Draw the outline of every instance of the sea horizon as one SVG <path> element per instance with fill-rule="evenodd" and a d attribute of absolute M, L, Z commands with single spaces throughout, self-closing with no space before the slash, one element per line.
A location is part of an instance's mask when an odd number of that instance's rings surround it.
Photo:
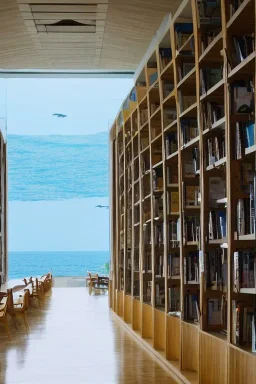
<path fill-rule="evenodd" d="M 87 251 L 9 251 L 9 270 L 8 279 L 14 279 L 23 278 L 25 277 L 42 275 L 50 271 L 55 277 L 72 276 L 86 276 L 88 271 L 101 274 L 107 274 L 106 264 L 109 263 L 110 251 L 91 251 L 85 250 Z"/>

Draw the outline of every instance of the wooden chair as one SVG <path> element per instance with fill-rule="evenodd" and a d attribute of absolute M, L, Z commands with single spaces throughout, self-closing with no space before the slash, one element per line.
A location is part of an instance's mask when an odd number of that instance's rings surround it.
<path fill-rule="evenodd" d="M 33 279 L 32 276 L 29 281 L 32 287 L 32 289 L 30 292 L 30 297 L 37 300 L 38 307 L 40 308 L 40 301 L 43 301 L 44 299 L 44 295 L 43 286 L 39 284 L 38 279 L 38 278 Z"/>
<path fill-rule="evenodd" d="M 3 297 L 2 297 L 0 305 L 0 320 L 3 324 L 8 337 L 9 341 L 11 340 L 7 318 L 8 299 L 8 296 L 6 295 Z"/>
<path fill-rule="evenodd" d="M 97 281 L 98 277 L 98 274 L 92 274 L 91 272 L 87 271 L 88 276 L 86 278 L 86 286 L 92 287 L 93 282 L 96 281 Z"/>
<path fill-rule="evenodd" d="M 18 322 L 14 308 L 13 295 L 13 289 L 7 289 L 8 302 L 7 307 L 7 313 L 9 314 L 13 321 L 16 329 L 17 329 L 17 325 L 16 322 L 17 322 L 19 326 L 19 322 Z"/>
<path fill-rule="evenodd" d="M 29 307 L 29 301 L 30 293 L 29 289 L 24 289 L 24 293 L 21 302 L 18 299 L 17 301 L 12 299 L 13 305 L 13 309 L 16 317 L 17 316 L 22 317 L 26 328 L 27 334 L 29 330 L 28 318 L 27 320 L 27 315 L 26 313 Z"/>
<path fill-rule="evenodd" d="M 43 286 L 44 292 L 46 292 L 52 288 L 52 274 L 50 273 L 48 273 L 44 275 L 39 279 L 39 284 L 42 284 Z"/>

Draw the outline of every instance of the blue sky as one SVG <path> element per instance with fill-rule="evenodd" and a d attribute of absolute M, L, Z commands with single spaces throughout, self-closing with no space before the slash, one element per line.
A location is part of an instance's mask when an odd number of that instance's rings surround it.
<path fill-rule="evenodd" d="M 120 107 L 121 103 L 133 85 L 132 79 L 9 79 L 8 83 L 7 102 L 7 131 L 9 135 L 90 135 L 108 131 Z M 81 199 L 75 198 L 58 200 L 25 201 L 13 200 L 9 201 L 9 251 L 52 251 L 107 250 L 109 246 L 109 211 L 105 209 L 95 209 L 96 204 L 107 205 L 108 197 L 102 197 Z M 25 200 L 19 190 L 20 183 L 15 180 L 11 180 L 16 196 L 21 194 L 20 200 Z M 52 116 L 53 113 L 62 113 L 67 115 L 67 119 L 58 119 Z M 23 164 L 18 165 L 21 173 Z M 53 163 L 53 173 L 55 168 Z"/>
<path fill-rule="evenodd" d="M 8 119 L 8 134 L 41 135 L 50 135 L 55 134 L 66 135 L 83 135 L 100 132 L 108 130 L 109 126 L 113 121 L 119 109 L 122 102 L 131 88 L 133 83 L 133 79 L 8 79 L 7 103 Z M 53 113 L 62 113 L 67 115 L 67 119 L 58 119 L 52 116 Z"/>

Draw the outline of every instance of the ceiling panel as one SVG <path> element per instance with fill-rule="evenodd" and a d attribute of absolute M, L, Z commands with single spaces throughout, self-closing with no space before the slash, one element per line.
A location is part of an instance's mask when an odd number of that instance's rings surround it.
<path fill-rule="evenodd" d="M 181 1 L 177 0 L 125 0 L 0 0 L 0 67 L 4 69 L 70 69 L 135 70 L 146 50 L 156 30 L 167 13 L 175 12 Z"/>

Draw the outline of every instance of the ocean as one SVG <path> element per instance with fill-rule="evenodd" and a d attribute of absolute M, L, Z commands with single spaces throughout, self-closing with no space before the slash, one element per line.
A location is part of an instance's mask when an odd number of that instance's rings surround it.
<path fill-rule="evenodd" d="M 54 277 L 55 276 L 86 276 L 88 270 L 92 272 L 103 274 L 107 274 L 105 264 L 109 262 L 109 252 L 105 251 L 93 251 L 69 252 L 9 252 L 9 279 L 21 278 L 42 275 L 51 270 Z"/>
<path fill-rule="evenodd" d="M 105 273 L 104 266 L 109 260 L 109 239 L 108 181 L 109 177 L 108 166 L 108 132 L 104 132 L 93 135 L 76 136 L 72 135 L 48 135 L 44 136 L 8 135 L 8 146 L 9 232 L 9 275 L 11 279 L 44 274 L 50 269 L 55 276 L 84 276 L 88 270 L 94 272 Z M 104 208 L 96 208 L 100 204 Z"/>

